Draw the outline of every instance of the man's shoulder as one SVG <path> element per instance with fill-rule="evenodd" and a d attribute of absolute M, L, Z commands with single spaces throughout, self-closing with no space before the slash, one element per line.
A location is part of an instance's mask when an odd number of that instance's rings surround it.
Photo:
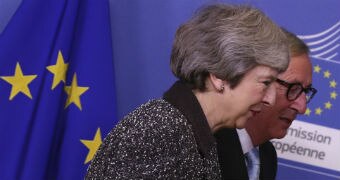
<path fill-rule="evenodd" d="M 269 141 L 268 141 L 264 142 L 264 143 L 260 145 L 260 148 L 264 149 L 268 151 L 275 151 L 276 154 L 275 146 L 274 148 L 273 144 Z"/>
<path fill-rule="evenodd" d="M 277 153 L 274 146 L 273 145 L 270 141 L 268 141 L 264 143 L 259 146 L 260 148 L 260 154 L 261 154 L 265 155 L 267 159 L 270 159 L 275 162 L 277 161 Z"/>
<path fill-rule="evenodd" d="M 222 140 L 226 138 L 227 137 L 237 137 L 238 135 L 236 129 L 230 128 L 221 128 L 223 129 L 219 129 L 215 134 L 214 132 L 214 135 L 216 139 L 220 139 Z"/>

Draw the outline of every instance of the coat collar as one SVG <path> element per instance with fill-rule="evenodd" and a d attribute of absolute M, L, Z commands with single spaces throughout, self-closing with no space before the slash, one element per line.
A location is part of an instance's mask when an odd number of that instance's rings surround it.
<path fill-rule="evenodd" d="M 199 150 L 205 158 L 208 153 L 210 149 L 215 145 L 215 140 L 213 136 L 204 113 L 196 97 L 193 93 L 190 87 L 181 81 L 177 81 L 166 93 L 165 91 L 163 98 L 171 104 L 181 112 L 188 120 L 188 121 L 192 126 L 195 139 L 199 147 Z"/>

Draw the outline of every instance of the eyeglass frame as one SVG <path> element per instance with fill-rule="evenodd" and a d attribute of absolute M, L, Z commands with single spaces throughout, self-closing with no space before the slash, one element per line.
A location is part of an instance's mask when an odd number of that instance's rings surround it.
<path fill-rule="evenodd" d="M 292 101 L 296 100 L 302 93 L 303 91 L 306 95 L 307 94 L 310 92 L 312 92 L 312 93 L 309 98 L 308 98 L 306 103 L 309 103 L 310 101 L 314 96 L 317 92 L 317 89 L 313 88 L 312 85 L 310 85 L 305 88 L 303 86 L 301 83 L 289 83 L 285 81 L 278 78 L 277 77 L 276 82 L 277 82 L 281 85 L 285 86 L 287 89 L 286 96 L 287 100 Z M 292 98 L 289 98 L 289 93 L 292 87 L 297 85 L 301 87 L 301 91 L 298 93 L 297 93 L 296 97 Z"/>

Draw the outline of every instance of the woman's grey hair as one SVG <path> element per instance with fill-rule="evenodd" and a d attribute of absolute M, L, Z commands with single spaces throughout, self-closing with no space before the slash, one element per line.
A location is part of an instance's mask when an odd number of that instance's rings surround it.
<path fill-rule="evenodd" d="M 258 65 L 264 65 L 273 68 L 279 72 L 286 70 L 289 62 L 289 52 L 286 37 L 279 27 L 275 24 L 264 14 L 260 10 L 244 5 L 232 5 L 216 4 L 204 7 L 200 10 L 187 22 L 183 24 L 177 29 L 173 45 L 171 56 L 171 69 L 175 76 L 186 83 L 191 84 L 193 89 L 199 89 L 203 91 L 206 89 L 205 82 L 210 73 L 223 80 L 226 80 L 231 88 L 235 88 L 240 82 L 246 73 Z"/>
<path fill-rule="evenodd" d="M 299 56 L 305 54 L 309 54 L 310 51 L 309 48 L 304 41 L 299 38 L 294 34 L 283 28 L 281 28 L 282 30 L 285 34 L 286 35 L 289 46 L 290 56 L 292 57 Z"/>

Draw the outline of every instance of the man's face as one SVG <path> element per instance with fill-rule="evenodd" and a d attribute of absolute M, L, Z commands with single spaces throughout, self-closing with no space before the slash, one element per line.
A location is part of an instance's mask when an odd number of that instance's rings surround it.
<path fill-rule="evenodd" d="M 278 83 L 275 83 L 277 89 L 276 102 L 273 106 L 269 106 L 262 108 L 264 109 L 251 120 L 258 125 L 262 132 L 258 133 L 267 133 L 266 136 L 269 139 L 278 138 L 282 138 L 286 135 L 287 131 L 291 124 L 298 114 L 304 114 L 306 107 L 307 98 L 303 92 L 295 101 L 289 101 L 286 96 L 287 92 L 287 87 L 283 86 Z M 301 83 L 305 87 L 311 84 L 312 80 L 312 66 L 309 59 L 308 55 L 299 55 L 301 56 L 292 57 L 288 68 L 283 74 L 279 74 L 278 78 L 289 83 Z"/>

